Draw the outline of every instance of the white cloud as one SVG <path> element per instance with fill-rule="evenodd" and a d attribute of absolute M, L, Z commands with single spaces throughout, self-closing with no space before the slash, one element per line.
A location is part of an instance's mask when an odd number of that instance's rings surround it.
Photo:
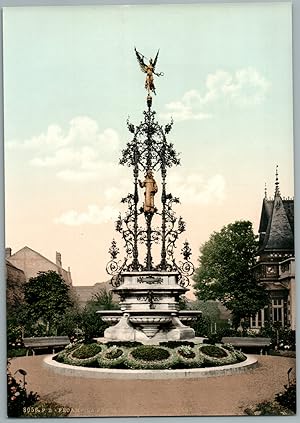
<path fill-rule="evenodd" d="M 100 224 L 105 223 L 116 220 L 118 214 L 118 210 L 113 207 L 109 206 L 105 206 L 100 209 L 97 205 L 91 204 L 93 205 L 88 205 L 87 211 L 83 212 L 79 212 L 75 210 L 70 210 L 64 213 L 59 217 L 54 219 L 55 224 L 62 224 L 70 226 L 76 226 L 86 224 Z"/>
<path fill-rule="evenodd" d="M 198 204 L 207 205 L 213 203 L 221 204 L 225 197 L 225 188 L 226 184 L 223 175 L 217 174 L 205 180 L 203 176 L 197 173 L 181 174 L 175 171 L 170 171 L 169 176 L 169 188 L 173 195 L 179 198 L 183 204 Z"/>
<path fill-rule="evenodd" d="M 116 166 L 118 159 L 118 151 L 120 143 L 118 134 L 113 128 L 106 128 L 101 132 L 96 121 L 87 116 L 77 116 L 70 121 L 68 130 L 64 132 L 62 128 L 58 125 L 50 125 L 44 133 L 22 141 L 11 141 L 7 143 L 9 149 L 21 148 L 35 150 L 35 156 L 28 162 L 34 167 L 54 169 L 57 177 L 66 181 L 87 181 L 94 180 L 101 177 L 116 174 Z"/>
<path fill-rule="evenodd" d="M 263 102 L 271 85 L 269 81 L 254 68 L 246 68 L 238 70 L 232 74 L 223 70 L 219 70 L 212 74 L 208 74 L 205 84 L 206 90 L 203 95 L 197 89 L 192 89 L 186 92 L 180 100 L 174 101 L 166 104 L 166 112 L 161 114 L 162 118 L 170 119 L 172 116 L 176 121 L 193 120 L 199 120 L 211 118 L 212 114 L 209 110 L 209 106 L 225 101 L 232 105 L 243 107 L 247 107 L 257 105 Z"/>
<path fill-rule="evenodd" d="M 60 179 L 66 181 L 77 182 L 81 182 L 94 181 L 98 179 L 99 175 L 96 171 L 84 171 L 68 169 L 67 169 L 56 172 L 56 176 Z"/>

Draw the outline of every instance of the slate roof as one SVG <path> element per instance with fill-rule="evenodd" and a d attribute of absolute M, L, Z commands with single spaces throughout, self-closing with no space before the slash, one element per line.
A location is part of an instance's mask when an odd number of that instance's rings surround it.
<path fill-rule="evenodd" d="M 279 192 L 277 192 L 273 200 L 265 199 L 263 201 L 259 232 L 260 236 L 259 241 L 260 244 L 259 253 L 266 251 L 294 251 L 294 200 L 288 199 L 289 200 L 282 199 Z"/>

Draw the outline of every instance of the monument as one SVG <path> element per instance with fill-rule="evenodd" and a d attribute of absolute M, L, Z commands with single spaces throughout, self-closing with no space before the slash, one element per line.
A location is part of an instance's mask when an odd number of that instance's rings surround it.
<path fill-rule="evenodd" d="M 104 321 L 113 325 L 104 331 L 104 340 L 115 341 L 138 341 L 148 344 L 157 344 L 162 341 L 179 340 L 192 340 L 196 333 L 187 324 L 198 317 L 202 312 L 180 310 L 179 303 L 180 297 L 188 291 L 189 277 L 194 273 L 194 267 L 190 259 L 192 250 L 186 240 L 181 250 L 182 260 L 177 261 L 174 252 L 178 238 L 185 230 L 185 223 L 181 217 L 177 217 L 172 207 L 180 201 L 167 190 L 167 174 L 170 167 L 179 165 L 180 161 L 172 143 L 168 142 L 167 137 L 172 128 L 173 121 L 163 126 L 156 121 L 156 113 L 152 108 L 152 91 L 155 95 L 154 75 L 163 77 L 163 73 L 155 73 L 159 51 L 153 62 L 150 58 L 148 66 L 144 61 L 145 57 L 135 49 L 136 56 L 142 70 L 146 75 L 145 87 L 147 91 L 147 108 L 143 113 L 145 118 L 136 126 L 127 121 L 128 130 L 132 135 L 132 140 L 128 142 L 121 155 L 120 164 L 132 168 L 133 191 L 120 201 L 128 207 L 125 216 L 120 214 L 116 223 L 116 230 L 122 237 L 125 249 L 124 260 L 117 259 L 120 251 L 114 239 L 109 250 L 111 258 L 107 265 L 107 271 L 112 277 L 112 290 L 120 296 L 120 311 L 98 311 Z"/>

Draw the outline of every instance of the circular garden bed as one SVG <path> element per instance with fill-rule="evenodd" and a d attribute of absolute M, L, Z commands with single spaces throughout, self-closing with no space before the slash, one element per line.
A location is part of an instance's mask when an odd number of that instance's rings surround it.
<path fill-rule="evenodd" d="M 175 369 L 211 367 L 229 365 L 245 361 L 247 357 L 241 352 L 236 350 L 229 344 L 220 344 L 216 345 L 200 344 L 196 345 L 191 342 L 181 342 L 169 342 L 158 345 L 145 345 L 135 342 L 110 342 L 106 344 L 91 343 L 89 344 L 74 344 L 67 347 L 52 358 L 58 362 L 66 364 L 85 367 L 102 368 L 129 369 L 151 369 L 155 370 L 164 369 Z"/>

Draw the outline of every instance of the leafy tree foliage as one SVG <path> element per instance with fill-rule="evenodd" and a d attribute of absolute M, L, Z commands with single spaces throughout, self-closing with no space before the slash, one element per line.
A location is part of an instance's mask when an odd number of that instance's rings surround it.
<path fill-rule="evenodd" d="M 105 330 L 109 325 L 104 322 L 101 318 L 99 314 L 95 313 L 99 310 L 113 310 L 119 308 L 118 303 L 114 302 L 113 297 L 111 292 L 104 289 L 100 289 L 92 298 L 90 301 L 88 301 L 82 313 L 82 328 L 85 336 L 85 340 L 89 341 L 93 338 L 103 336 Z"/>
<path fill-rule="evenodd" d="M 233 223 L 223 227 L 219 232 L 215 232 L 211 235 L 209 240 L 201 246 L 200 250 L 199 267 L 196 271 L 194 276 L 196 293 L 198 298 L 202 300 L 218 300 L 222 302 L 228 310 L 232 312 L 234 326 L 238 326 L 241 319 L 247 319 L 265 306 L 268 302 L 268 296 L 264 288 L 256 282 L 252 268 L 255 264 L 255 255 L 257 251 L 258 244 L 252 228 L 252 223 L 248 221 L 237 221 Z"/>
<path fill-rule="evenodd" d="M 49 334 L 51 325 L 57 326 L 60 319 L 73 304 L 70 294 L 70 289 L 61 276 L 54 271 L 50 271 L 46 272 L 39 272 L 37 276 L 30 278 L 28 282 L 25 286 L 25 290 L 24 295 L 28 311 L 35 321 L 41 321 L 46 323 L 46 333 Z"/>
<path fill-rule="evenodd" d="M 113 295 L 111 291 L 107 291 L 104 287 L 104 289 L 100 289 L 97 293 L 94 294 L 92 298 L 89 302 L 90 305 L 97 307 L 98 310 L 112 310 L 119 309 L 119 307 L 117 303 L 113 300 Z"/>

